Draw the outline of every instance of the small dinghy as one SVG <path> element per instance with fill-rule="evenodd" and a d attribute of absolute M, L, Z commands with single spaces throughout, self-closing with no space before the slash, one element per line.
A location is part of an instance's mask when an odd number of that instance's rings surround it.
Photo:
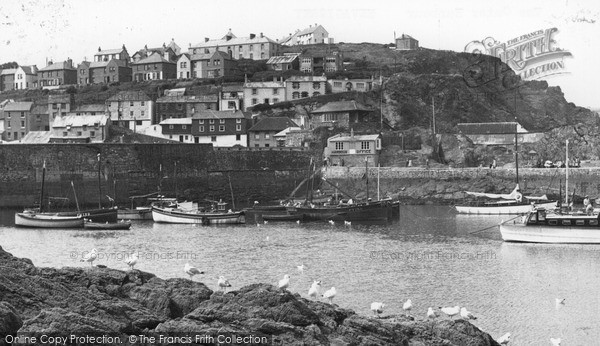
<path fill-rule="evenodd" d="M 131 221 L 109 222 L 104 223 L 92 222 L 86 221 L 84 224 L 84 229 L 95 230 L 126 230 L 130 229 L 131 225 Z"/>

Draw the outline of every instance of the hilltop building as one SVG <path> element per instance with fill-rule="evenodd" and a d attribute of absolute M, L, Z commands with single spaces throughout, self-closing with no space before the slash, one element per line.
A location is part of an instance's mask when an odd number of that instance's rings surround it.
<path fill-rule="evenodd" d="M 315 24 L 314 26 L 310 25 L 309 27 L 302 30 L 297 30 L 294 34 L 290 34 L 279 41 L 281 45 L 289 46 L 300 45 L 314 44 L 323 43 L 333 43 L 333 39 L 329 38 L 329 34 L 322 25 Z"/>
<path fill-rule="evenodd" d="M 409 35 L 406 34 L 402 34 L 400 38 L 396 38 L 396 49 L 399 50 L 412 50 L 417 49 L 419 48 L 419 44 L 418 40 L 415 39 Z"/>
<path fill-rule="evenodd" d="M 190 46 L 188 52 L 190 55 L 199 54 L 211 54 L 217 51 L 221 51 L 227 53 L 231 58 L 236 59 L 266 60 L 273 56 L 278 55 L 280 50 L 280 44 L 273 40 L 263 35 L 263 33 L 256 35 L 252 33 L 247 37 L 236 37 L 230 30 L 221 39 L 213 40 L 206 38 L 203 42 Z"/>

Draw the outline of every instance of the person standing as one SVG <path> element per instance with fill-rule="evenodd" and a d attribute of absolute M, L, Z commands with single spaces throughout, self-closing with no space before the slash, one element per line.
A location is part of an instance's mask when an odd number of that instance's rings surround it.
<path fill-rule="evenodd" d="M 593 211 L 593 206 L 590 199 L 588 195 L 586 195 L 583 202 L 586 214 L 589 215 L 591 215 Z"/>

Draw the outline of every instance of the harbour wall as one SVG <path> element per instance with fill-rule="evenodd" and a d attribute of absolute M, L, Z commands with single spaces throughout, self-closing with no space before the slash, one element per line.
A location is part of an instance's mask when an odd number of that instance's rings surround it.
<path fill-rule="evenodd" d="M 341 190 L 355 195 L 359 197 L 365 197 L 367 192 L 367 177 L 368 177 L 369 197 L 376 198 L 378 183 L 380 196 L 398 197 L 405 200 L 411 200 L 415 203 L 424 202 L 453 203 L 467 197 L 465 191 L 496 193 L 509 193 L 514 189 L 516 182 L 516 170 L 512 168 L 481 168 L 431 169 L 416 167 L 373 167 L 368 169 L 368 176 L 365 175 L 365 167 L 347 167 L 332 166 L 323 168 L 323 176 Z M 519 184 L 524 195 L 540 196 L 544 194 L 555 196 L 564 195 L 566 172 L 566 168 L 521 168 L 519 172 Z M 583 168 L 569 168 L 569 195 L 575 194 L 579 197 L 587 194 L 595 198 L 600 197 L 600 167 L 585 167 Z"/>
<path fill-rule="evenodd" d="M 110 197 L 119 205 L 128 205 L 130 196 L 148 194 L 160 190 L 164 195 L 196 200 L 206 199 L 232 201 L 232 194 L 237 207 L 247 205 L 255 200 L 268 201 L 286 196 L 306 177 L 311 155 L 311 151 L 273 148 L 266 150 L 215 149 L 209 144 L 34 144 L 0 145 L 0 207 L 13 207 L 32 206 L 39 203 L 44 161 L 46 166 L 44 196 L 69 198 L 68 205 L 96 205 L 100 202 L 104 206 L 111 206 Z M 58 199 L 53 199 L 57 204 L 61 204 Z"/>

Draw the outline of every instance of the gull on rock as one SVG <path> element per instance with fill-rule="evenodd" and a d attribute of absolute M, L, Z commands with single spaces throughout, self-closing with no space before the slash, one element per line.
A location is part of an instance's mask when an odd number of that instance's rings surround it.
<path fill-rule="evenodd" d="M 498 343 L 502 345 L 507 345 L 509 343 L 510 339 L 511 333 L 506 333 L 498 339 L 497 340 Z"/>
<path fill-rule="evenodd" d="M 285 274 L 283 279 L 279 280 L 279 282 L 278 287 L 281 289 L 285 289 L 289 287 L 290 280 L 290 276 L 287 274 Z"/>
<path fill-rule="evenodd" d="M 438 317 L 438 313 L 437 315 L 436 312 L 430 307 L 429 306 L 427 313 L 427 317 L 433 319 L 437 317 Z"/>
<path fill-rule="evenodd" d="M 83 257 L 80 261 L 83 262 L 89 262 L 91 267 L 93 262 L 97 257 L 97 251 L 94 247 L 94 249 Z"/>
<path fill-rule="evenodd" d="M 477 317 L 476 317 L 464 307 L 463 306 L 460 310 L 460 314 L 462 318 L 469 320 L 470 319 L 477 319 Z"/>
<path fill-rule="evenodd" d="M 559 338 L 550 338 L 550 340 L 553 346 L 560 346 L 561 344 L 561 339 Z"/>
<path fill-rule="evenodd" d="M 321 296 L 323 297 L 327 299 L 328 299 L 330 305 L 331 303 L 332 305 L 332 301 L 335 296 L 336 296 L 337 292 L 335 288 L 336 287 L 330 287 L 332 288 L 328 290 Z"/>
<path fill-rule="evenodd" d="M 563 298 L 555 298 L 555 301 L 557 306 L 561 305 L 565 305 L 565 300 L 567 299 Z"/>
<path fill-rule="evenodd" d="M 222 289 L 225 293 L 227 288 L 227 287 L 231 287 L 231 285 L 227 279 L 223 276 L 220 276 L 218 281 L 218 285 L 220 290 Z"/>
<path fill-rule="evenodd" d="M 317 297 L 320 285 L 321 285 L 321 282 L 319 281 L 314 281 L 310 288 L 309 287 L 308 296 L 312 298 L 314 298 L 313 299 Z"/>
<path fill-rule="evenodd" d="M 381 302 L 373 302 L 371 305 L 371 309 L 375 315 L 376 314 L 379 318 L 379 313 L 380 315 L 383 311 L 385 305 Z"/>
<path fill-rule="evenodd" d="M 351 226 L 351 221 L 344 221 L 344 225 L 347 226 Z"/>
<path fill-rule="evenodd" d="M 454 306 L 456 307 L 443 307 L 445 308 L 440 307 L 440 310 L 452 318 L 456 315 L 459 314 L 460 310 L 459 306 Z"/>
<path fill-rule="evenodd" d="M 132 270 L 134 269 L 135 263 L 136 265 L 138 261 L 138 257 L 137 253 L 134 253 L 129 256 L 129 257 L 125 262 L 130 268 Z"/>
<path fill-rule="evenodd" d="M 329 224 L 331 225 L 335 225 L 335 221 L 332 220 L 328 220 Z"/>
<path fill-rule="evenodd" d="M 412 306 L 412 302 L 409 298 L 403 305 L 403 310 L 405 311 L 409 311 L 411 310 L 413 305 Z"/>
<path fill-rule="evenodd" d="M 184 267 L 184 272 L 190 276 L 190 280 L 193 280 L 193 276 L 199 274 L 204 274 L 204 272 L 199 270 L 198 268 L 192 266 L 188 263 L 186 263 Z"/>

